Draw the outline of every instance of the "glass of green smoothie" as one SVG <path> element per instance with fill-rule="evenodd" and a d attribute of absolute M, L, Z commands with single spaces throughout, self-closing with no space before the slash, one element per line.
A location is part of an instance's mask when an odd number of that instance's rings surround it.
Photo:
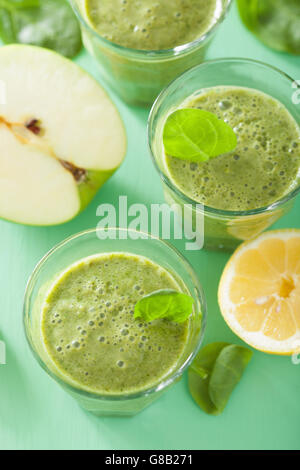
<path fill-rule="evenodd" d="M 131 416 L 141 411 L 160 396 L 167 388 L 178 381 L 199 350 L 203 338 L 206 321 L 206 305 L 203 290 L 194 271 L 187 261 L 169 244 L 150 235 L 132 229 L 110 229 L 90 230 L 74 236 L 63 242 L 47 254 L 36 267 L 28 283 L 24 305 L 24 319 L 26 335 L 33 354 L 44 370 L 78 401 L 85 410 L 100 416 Z M 146 296 L 162 289 L 174 291 L 191 296 L 194 302 L 189 318 L 180 323 L 163 318 L 150 321 L 134 317 L 135 304 Z"/>
<path fill-rule="evenodd" d="M 149 138 L 151 154 L 155 165 L 161 177 L 167 202 L 181 208 L 185 205 L 191 206 L 190 217 L 204 216 L 205 247 L 220 250 L 232 250 L 241 242 L 257 235 L 271 225 L 289 210 L 300 189 L 300 107 L 294 104 L 293 96 L 297 91 L 295 82 L 285 74 L 277 69 L 257 61 L 242 59 L 221 59 L 205 63 L 190 70 L 177 79 L 159 96 L 152 109 L 149 121 Z M 204 162 L 197 163 L 181 160 L 165 153 L 163 141 L 163 134 L 166 121 L 171 114 L 181 108 L 195 108 L 210 112 L 231 126 L 237 137 L 237 145 L 234 151 L 223 154 Z"/>
<path fill-rule="evenodd" d="M 95 58 L 100 67 L 101 74 L 110 86 L 129 104 L 145 106 L 152 105 L 159 92 L 177 76 L 186 70 L 203 61 L 207 49 L 216 31 L 228 12 L 232 0 L 165 0 L 161 2 L 154 0 L 70 0 L 82 26 L 83 37 L 86 48 Z"/>
<path fill-rule="evenodd" d="M 238 0 L 238 6 L 241 18 L 250 31 L 254 33 L 261 41 L 271 48 L 281 51 L 288 52 L 293 54 L 300 55 L 300 0 Z"/>

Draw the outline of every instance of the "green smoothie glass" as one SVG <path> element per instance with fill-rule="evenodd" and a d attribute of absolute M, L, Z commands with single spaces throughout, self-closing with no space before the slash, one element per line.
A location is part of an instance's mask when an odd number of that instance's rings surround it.
<path fill-rule="evenodd" d="M 152 109 L 149 120 L 149 142 L 151 155 L 155 166 L 162 180 L 166 201 L 171 205 L 175 204 L 180 211 L 185 207 L 192 208 L 186 212 L 194 223 L 197 217 L 204 218 L 204 248 L 231 251 L 241 242 L 250 239 L 269 227 L 290 209 L 300 189 L 299 185 L 268 206 L 250 210 L 222 210 L 200 204 L 181 191 L 170 176 L 166 163 L 162 138 L 164 125 L 169 114 L 181 107 L 186 100 L 196 98 L 203 90 L 215 87 L 238 87 L 251 88 L 267 94 L 283 104 L 298 124 L 300 120 L 300 107 L 293 102 L 296 84 L 291 78 L 277 69 L 257 61 L 242 59 L 222 59 L 202 64 L 185 73 L 171 84 L 157 99 Z"/>
<path fill-rule="evenodd" d="M 187 261 L 169 244 L 150 235 L 133 230 L 109 228 L 109 229 L 90 230 L 71 237 L 49 252 L 40 262 L 35 269 L 28 283 L 24 305 L 24 320 L 26 336 L 30 347 L 36 359 L 45 371 L 75 399 L 82 408 L 99 416 L 131 416 L 141 411 L 160 396 L 171 385 L 178 381 L 197 353 L 202 342 L 206 323 L 206 304 L 203 291 L 195 273 Z M 135 393 L 105 394 L 92 393 L 76 386 L 62 371 L 52 359 L 46 346 L 42 332 L 42 312 L 47 294 L 60 274 L 79 260 L 89 257 L 109 253 L 123 253 L 146 257 L 170 273 L 182 290 L 194 298 L 194 310 L 189 321 L 189 333 L 181 356 L 175 368 L 162 377 L 160 381 L 150 388 Z"/>
<path fill-rule="evenodd" d="M 276 50 L 288 52 L 293 54 L 300 55 L 300 4 L 299 0 L 238 0 L 238 6 L 241 18 L 250 31 L 256 35 L 260 40 L 268 46 Z"/>
<path fill-rule="evenodd" d="M 208 47 L 216 31 L 225 18 L 232 0 L 220 0 L 216 18 L 208 31 L 193 42 L 170 49 L 164 50 L 140 50 L 127 48 L 113 43 L 100 36 L 90 23 L 86 13 L 85 0 L 70 0 L 75 12 L 81 23 L 84 43 L 87 49 L 96 60 L 100 68 L 102 76 L 111 87 L 120 95 L 123 100 L 132 105 L 148 106 L 152 104 L 159 93 L 166 86 L 178 75 L 203 61 Z"/>

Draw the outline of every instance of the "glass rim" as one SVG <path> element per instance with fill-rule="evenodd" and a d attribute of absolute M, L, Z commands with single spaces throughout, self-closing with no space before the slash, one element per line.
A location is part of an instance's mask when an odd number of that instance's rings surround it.
<path fill-rule="evenodd" d="M 81 25 L 91 33 L 95 37 L 106 45 L 114 48 L 118 52 L 134 56 L 138 56 L 143 59 L 149 60 L 154 59 L 163 59 L 171 55 L 180 55 L 192 50 L 208 40 L 214 33 L 217 28 L 225 19 L 228 13 L 233 0 L 224 0 L 226 3 L 220 16 L 212 26 L 203 34 L 195 40 L 173 48 L 157 50 L 147 50 L 128 48 L 113 42 L 106 39 L 90 26 L 78 8 L 76 0 L 68 0 L 76 15 Z"/>
<path fill-rule="evenodd" d="M 175 382 L 184 372 L 189 366 L 199 351 L 203 341 L 207 320 L 207 306 L 206 299 L 203 288 L 197 275 L 194 269 L 188 260 L 170 243 L 145 231 L 140 231 L 133 229 L 118 227 L 107 227 L 84 230 L 63 240 L 47 252 L 36 265 L 28 280 L 25 291 L 23 306 L 23 326 L 27 343 L 35 359 L 47 374 L 64 388 L 71 392 L 79 394 L 86 398 L 108 401 L 123 401 L 135 399 L 151 395 L 157 392 L 162 391 Z M 174 252 L 184 266 L 194 285 L 197 299 L 201 306 L 201 326 L 197 336 L 197 344 L 194 350 L 189 355 L 181 366 L 173 371 L 170 375 L 155 385 L 136 392 L 124 394 L 99 394 L 82 389 L 65 381 L 54 373 L 44 362 L 36 350 L 33 344 L 30 331 L 28 327 L 29 310 L 28 306 L 31 293 L 38 277 L 40 271 L 50 257 L 57 252 L 74 241 L 88 235 L 97 234 L 98 231 L 105 232 L 115 231 L 140 234 L 142 239 L 146 240 L 149 239 L 157 241 L 166 246 Z M 150 238 L 142 238 L 145 235 Z"/>
<path fill-rule="evenodd" d="M 174 88 L 184 80 L 185 76 L 211 65 L 219 64 L 238 63 L 243 63 L 261 67 L 272 71 L 286 79 L 292 84 L 297 82 L 290 76 L 278 68 L 265 62 L 252 59 L 236 57 L 228 57 L 216 59 L 206 61 L 191 68 L 180 75 L 171 82 L 157 97 L 151 109 L 148 120 L 148 147 L 150 151 L 150 155 L 155 167 L 164 183 L 181 199 L 187 204 L 194 206 L 197 204 L 203 206 L 205 212 L 222 217 L 241 217 L 257 215 L 272 211 L 283 205 L 296 197 L 300 192 L 300 184 L 295 188 L 281 198 L 268 205 L 254 209 L 240 211 L 225 210 L 212 207 L 195 200 L 184 194 L 160 168 L 155 157 L 152 134 L 154 120 L 160 109 L 161 104 L 164 100 L 170 89 Z M 299 83 L 296 87 L 300 89 Z M 299 127 L 299 123 L 295 120 Z"/>

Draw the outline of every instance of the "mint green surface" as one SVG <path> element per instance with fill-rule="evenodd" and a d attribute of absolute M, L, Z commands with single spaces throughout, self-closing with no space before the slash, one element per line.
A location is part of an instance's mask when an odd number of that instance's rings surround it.
<path fill-rule="evenodd" d="M 101 190 L 92 204 L 75 220 L 61 227 L 49 228 L 21 227 L 0 220 L 0 338 L 5 339 L 7 346 L 7 366 L 0 365 L 0 449 L 287 449 L 300 449 L 300 366 L 293 365 L 290 358 L 271 356 L 256 351 L 242 380 L 234 392 L 222 416 L 214 417 L 204 414 L 193 401 L 188 392 L 186 376 L 159 400 L 141 414 L 133 418 L 97 418 L 84 413 L 74 401 L 45 374 L 34 360 L 26 344 L 22 324 L 22 303 L 26 282 L 36 263 L 55 244 L 78 231 L 95 226 L 97 222 L 96 209 L 99 203 L 117 203 L 119 194 L 128 195 L 129 203 L 159 203 L 163 201 L 161 185 L 148 154 L 145 128 L 148 110 L 129 108 L 113 96 L 125 121 L 129 139 L 128 155 L 124 165 Z M 209 58 L 232 56 L 248 57 L 265 61 L 282 69 L 300 80 L 300 59 L 271 51 L 261 44 L 242 25 L 234 8 L 219 32 L 209 52 Z M 202 251 L 185 253 L 187 257 L 198 272 L 206 293 L 208 302 L 208 326 L 205 342 L 224 341 L 242 344 L 226 325 L 220 314 L 216 297 L 218 281 L 229 255 Z M 292 212 L 278 223 L 277 227 L 300 227 L 300 196 Z M 93 62 L 84 52 L 77 62 L 99 77 Z M 184 243 L 175 241 L 175 245 L 184 253 Z"/>

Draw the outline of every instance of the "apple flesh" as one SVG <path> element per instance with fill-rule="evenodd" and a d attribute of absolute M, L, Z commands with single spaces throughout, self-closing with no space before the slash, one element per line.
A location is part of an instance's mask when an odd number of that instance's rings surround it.
<path fill-rule="evenodd" d="M 36 47 L 20 45 L 12 45 L 0 48 L 0 137 L 0 217 L 18 223 L 33 225 L 51 225 L 60 224 L 70 220 L 88 205 L 99 189 L 122 163 L 126 152 L 126 136 L 123 124 L 116 108 L 100 85 L 90 76 L 74 63 L 51 51 Z"/>

